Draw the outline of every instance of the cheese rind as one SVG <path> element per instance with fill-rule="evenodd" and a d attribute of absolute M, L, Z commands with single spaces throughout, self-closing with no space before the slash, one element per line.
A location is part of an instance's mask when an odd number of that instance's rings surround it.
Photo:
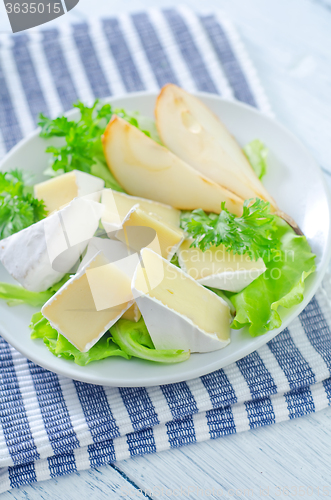
<path fill-rule="evenodd" d="M 116 233 L 116 238 L 124 243 L 126 243 L 134 250 L 139 251 L 145 246 L 150 243 L 149 240 L 153 238 L 153 233 L 146 228 L 149 228 L 155 231 L 159 242 L 162 257 L 170 261 L 185 238 L 185 234 L 183 230 L 169 224 L 162 220 L 158 220 L 153 214 L 148 214 L 139 208 L 139 206 L 135 206 L 129 213 L 123 222 L 123 229 L 122 229 Z M 137 230 L 134 235 L 129 233 L 128 228 L 131 228 L 136 226 Z"/>
<path fill-rule="evenodd" d="M 34 188 L 34 196 L 38 199 L 44 201 L 47 211 L 51 213 L 70 203 L 73 199 L 78 197 L 87 196 L 92 200 L 96 202 L 100 201 L 101 192 L 103 189 L 105 184 L 102 179 L 81 171 L 74 170 L 64 174 L 35 185 Z"/>
<path fill-rule="evenodd" d="M 113 264 L 108 262 L 101 251 L 78 273 L 69 280 L 42 308 L 42 313 L 49 321 L 52 327 L 58 331 L 78 349 L 82 352 L 87 352 L 132 305 L 132 299 L 131 282 L 128 276 Z M 111 306 L 110 301 L 115 298 L 116 305 Z M 104 297 L 105 302 L 101 302 Z"/>
<path fill-rule="evenodd" d="M 8 272 L 27 290 L 38 292 L 44 291 L 61 280 L 63 276 L 71 270 L 85 249 L 89 241 L 97 230 L 104 206 L 93 201 L 82 198 L 77 198 L 64 208 L 45 219 L 5 239 L 0 242 L 0 260 Z"/>
<path fill-rule="evenodd" d="M 102 223 L 107 233 L 112 233 L 112 232 L 120 229 L 124 220 L 132 209 L 136 206 L 148 214 L 152 215 L 158 219 L 163 221 L 176 227 L 179 227 L 180 223 L 180 211 L 168 205 L 163 204 L 143 198 L 132 196 L 109 189 L 104 189 L 102 193 L 101 202 L 105 207 L 105 210 L 102 219 Z"/>
<path fill-rule="evenodd" d="M 230 343 L 230 325 L 231 317 L 229 307 L 222 299 L 198 283 L 178 268 L 174 266 L 149 249 L 145 249 L 141 252 L 144 265 L 139 264 L 132 283 L 133 290 L 136 294 L 136 300 L 154 344 L 157 349 L 181 349 L 193 352 L 206 352 L 221 349 Z M 160 270 L 160 261 L 162 265 Z"/>
<path fill-rule="evenodd" d="M 179 264 L 182 269 L 193 278 L 203 285 L 223 290 L 234 292 L 238 292 L 246 287 L 265 272 L 266 268 L 263 259 L 259 258 L 257 261 L 251 260 L 248 255 L 241 255 L 226 251 L 225 246 L 212 247 L 203 253 L 199 248 L 191 247 L 192 239 L 187 239 L 181 245 L 177 252 Z"/>

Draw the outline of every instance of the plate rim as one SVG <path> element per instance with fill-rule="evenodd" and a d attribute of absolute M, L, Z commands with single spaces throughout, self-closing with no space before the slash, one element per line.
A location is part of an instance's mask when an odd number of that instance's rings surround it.
<path fill-rule="evenodd" d="M 331 230 L 329 230 L 328 238 L 326 242 L 324 262 L 318 272 L 313 274 L 308 280 L 314 277 L 314 282 L 301 303 L 296 306 L 296 313 L 294 317 L 290 314 L 282 321 L 281 327 L 256 338 L 253 350 L 248 346 L 241 351 L 229 355 L 225 363 L 215 361 L 200 368 L 190 368 L 183 376 L 168 374 L 165 381 L 162 376 L 151 379 L 142 377 L 129 382 L 120 378 L 105 379 L 93 373 L 84 373 L 84 367 L 74 364 L 73 361 L 63 360 L 67 365 L 57 367 L 53 366 L 59 358 L 54 357 L 54 363 L 45 362 L 25 349 L 20 347 L 19 340 L 15 341 L 5 327 L 1 326 L 0 318 L 1 335 L 8 343 L 26 357 L 38 365 L 57 374 L 87 383 L 112 387 L 151 387 L 159 385 L 166 385 L 191 380 L 225 367 L 254 352 L 282 332 L 302 311 L 307 305 L 315 294 L 321 283 L 327 271 L 331 255 Z M 234 99 L 227 99 L 217 94 L 205 92 L 190 92 L 195 96 L 208 99 L 214 99 L 243 108 L 267 120 L 277 127 L 302 149 L 314 167 L 325 193 L 328 206 L 329 215 L 331 216 L 331 193 L 321 168 L 307 147 L 293 133 L 271 116 L 250 105 Z M 132 93 L 125 93 L 100 99 L 101 102 L 112 103 L 124 99 L 136 99 L 140 97 L 156 98 L 160 92 L 154 91 L 141 91 Z M 1 172 L 4 164 L 18 151 L 34 138 L 39 135 L 40 127 L 31 132 L 8 151 L 0 163 Z M 79 112 L 75 107 L 62 114 L 69 117 Z M 70 373 L 73 368 L 77 370 L 77 377 Z"/>

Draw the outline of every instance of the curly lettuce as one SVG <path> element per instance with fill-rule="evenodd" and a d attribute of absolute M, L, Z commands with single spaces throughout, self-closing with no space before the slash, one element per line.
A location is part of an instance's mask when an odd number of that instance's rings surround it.
<path fill-rule="evenodd" d="M 130 360 L 130 356 L 117 345 L 112 340 L 109 334 L 104 336 L 86 353 L 81 352 L 75 347 L 62 335 L 57 332 L 50 324 L 46 318 L 42 316 L 41 311 L 33 315 L 30 326 L 32 339 L 42 339 L 51 353 L 58 357 L 73 361 L 80 366 L 84 366 L 93 361 L 101 360 L 113 356 L 119 356 Z"/>
<path fill-rule="evenodd" d="M 81 352 L 51 326 L 48 320 L 39 312 L 33 315 L 30 325 L 32 339 L 42 339 L 44 343 L 53 355 L 72 361 L 81 366 L 85 366 L 91 362 L 100 360 L 115 356 L 119 356 L 128 359 L 135 357 L 145 359 L 156 362 L 173 363 L 184 361 L 190 356 L 190 352 L 185 352 L 178 350 L 156 350 L 151 339 L 143 319 L 136 323 L 128 320 L 120 320 L 92 347 L 85 353 Z"/>
<path fill-rule="evenodd" d="M 274 236 L 280 241 L 280 248 L 263 257 L 267 268 L 264 274 L 259 277 L 239 293 L 229 295 L 236 310 L 236 314 L 231 328 L 238 329 L 248 325 L 250 335 L 255 336 L 262 335 L 273 329 L 281 327 L 282 322 L 278 311 L 279 307 L 290 308 L 302 302 L 306 279 L 315 269 L 315 258 L 305 237 L 296 235 L 291 227 L 284 221 L 277 217 L 277 228 Z"/>
<path fill-rule="evenodd" d="M 27 290 L 21 286 L 9 284 L 4 282 L 0 282 L 0 299 L 5 300 L 9 306 L 15 306 L 23 304 L 26 304 L 34 307 L 38 307 L 43 305 L 66 283 L 70 277 L 70 275 L 66 274 L 61 281 L 51 287 L 47 290 L 43 292 L 34 292 Z"/>
<path fill-rule="evenodd" d="M 132 356 L 156 362 L 173 363 L 181 362 L 187 360 L 190 356 L 190 352 L 181 350 L 156 350 L 143 319 L 142 317 L 137 323 L 128 320 L 120 319 L 110 330 L 114 342 L 120 346 L 123 351 Z"/>

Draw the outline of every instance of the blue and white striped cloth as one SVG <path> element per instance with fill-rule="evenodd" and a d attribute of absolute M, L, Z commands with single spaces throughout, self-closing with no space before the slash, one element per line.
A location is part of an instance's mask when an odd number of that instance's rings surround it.
<path fill-rule="evenodd" d="M 329 299 L 331 292 L 331 277 L 326 277 L 316 296 L 297 319 L 279 335 L 259 350 L 226 368 L 192 381 L 151 388 L 113 388 L 90 385 L 68 379 L 47 371 L 26 359 L 0 338 L 0 491 L 142 454 L 155 452 L 226 435 L 298 417 L 325 408 L 331 401 L 331 309 Z M 199 16 L 180 8 L 128 15 L 69 26 L 64 23 L 59 29 L 32 30 L 15 36 L 0 35 L 0 152 L 1 156 L 33 129 L 39 112 L 54 116 L 70 108 L 77 99 L 88 103 L 95 98 L 141 90 L 154 90 L 168 82 L 175 82 L 187 89 L 218 93 L 229 99 L 236 98 L 271 114 L 270 108 L 252 66 L 232 25 L 220 14 Z"/>

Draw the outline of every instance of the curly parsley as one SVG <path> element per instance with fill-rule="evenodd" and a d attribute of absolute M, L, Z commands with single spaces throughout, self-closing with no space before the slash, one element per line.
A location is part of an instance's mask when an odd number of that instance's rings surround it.
<path fill-rule="evenodd" d="M 21 171 L 17 170 L 13 170 L 12 172 L 0 173 L 0 239 L 5 238 L 41 220 L 47 216 L 47 213 L 43 202 L 33 197 L 31 190 L 26 184 L 27 180 Z"/>
<path fill-rule="evenodd" d="M 275 230 L 276 216 L 270 213 L 270 204 L 260 199 L 254 200 L 245 200 L 243 207 L 243 215 L 239 217 L 229 212 L 225 207 L 225 202 L 222 203 L 220 215 L 212 213 L 207 214 L 201 209 L 182 213 L 181 222 L 181 227 L 194 239 L 191 246 L 199 248 L 204 251 L 213 246 L 225 245 L 226 250 L 231 251 L 235 254 L 248 254 L 252 260 L 256 260 L 267 252 L 278 247 L 278 241 L 272 236 Z"/>

